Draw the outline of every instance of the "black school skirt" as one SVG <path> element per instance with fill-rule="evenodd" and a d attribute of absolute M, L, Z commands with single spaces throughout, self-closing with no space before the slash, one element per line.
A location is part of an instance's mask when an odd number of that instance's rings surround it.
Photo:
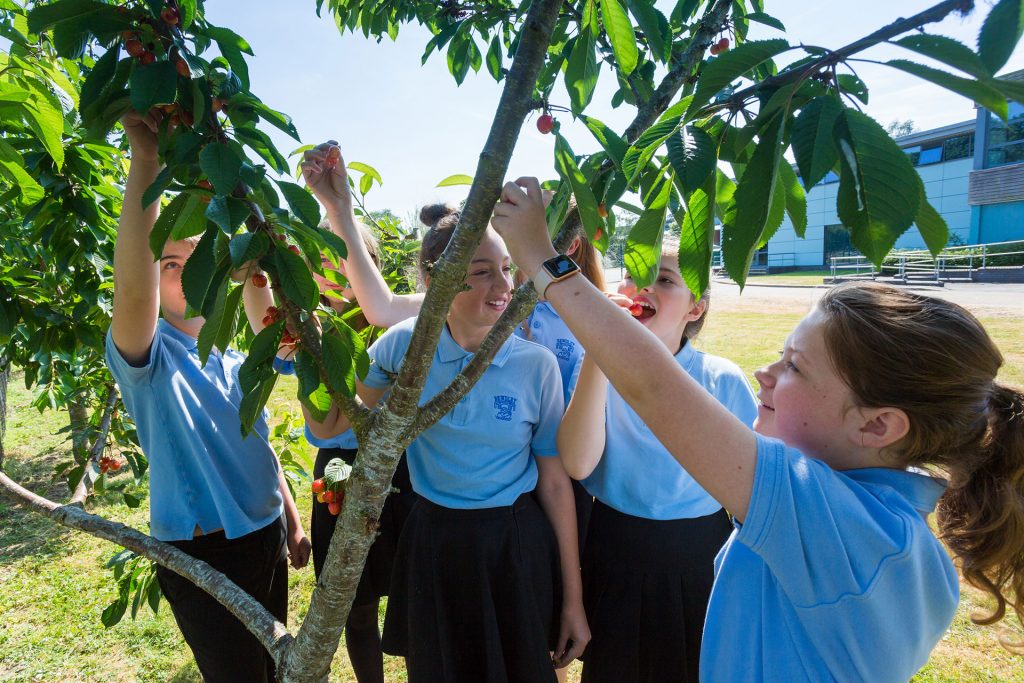
<path fill-rule="evenodd" d="M 531 494 L 524 494 L 511 506 L 471 510 L 446 509 L 421 497 L 412 510 L 399 544 L 385 622 L 382 646 L 385 653 L 406 657 L 409 683 L 553 683 L 556 679 L 549 653 L 557 642 L 561 602 L 561 587 L 557 542 L 551 524 Z"/>
<path fill-rule="evenodd" d="M 388 593 L 399 538 L 406 520 L 417 498 L 412 489 L 406 458 L 403 453 L 392 481 L 393 491 L 387 498 L 381 512 L 379 534 L 370 549 L 353 602 L 354 606 L 373 604 Z M 327 504 L 317 502 L 314 495 L 311 525 L 311 540 L 314 571 L 317 578 L 321 575 L 338 518 L 329 512 Z M 339 457 L 351 466 L 357 453 L 356 449 L 322 448 L 318 452 L 314 467 L 314 479 L 322 477 L 329 461 Z"/>
<path fill-rule="evenodd" d="M 652 520 L 626 515 L 596 500 L 592 513 L 583 560 L 584 601 L 592 638 L 584 655 L 583 683 L 658 683 L 697 682 L 702 632 L 714 574 L 714 560 L 733 528 L 724 509 L 704 517 L 674 520 Z"/>

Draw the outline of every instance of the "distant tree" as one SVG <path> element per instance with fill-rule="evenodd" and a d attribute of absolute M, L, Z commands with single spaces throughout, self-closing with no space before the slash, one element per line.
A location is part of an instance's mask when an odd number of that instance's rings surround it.
<path fill-rule="evenodd" d="M 893 138 L 898 138 L 909 135 L 917 131 L 916 125 L 913 120 L 909 119 L 902 121 L 897 119 L 890 122 L 885 128 L 886 132 Z"/>

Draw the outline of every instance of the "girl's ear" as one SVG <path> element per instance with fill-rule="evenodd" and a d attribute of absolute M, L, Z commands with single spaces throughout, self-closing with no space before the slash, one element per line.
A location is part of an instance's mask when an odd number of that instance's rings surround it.
<path fill-rule="evenodd" d="M 572 241 L 566 251 L 566 255 L 570 257 L 577 253 L 580 247 L 581 243 L 581 238 L 578 236 L 572 239 Z"/>
<path fill-rule="evenodd" d="M 707 304 L 707 299 L 704 297 L 693 302 L 689 311 L 686 316 L 687 322 L 692 321 L 699 320 L 706 310 Z"/>
<path fill-rule="evenodd" d="M 858 433 L 860 446 L 864 447 L 881 449 L 889 446 L 899 441 L 909 432 L 909 418 L 903 410 L 890 407 L 880 408 L 858 408 L 861 422 Z"/>

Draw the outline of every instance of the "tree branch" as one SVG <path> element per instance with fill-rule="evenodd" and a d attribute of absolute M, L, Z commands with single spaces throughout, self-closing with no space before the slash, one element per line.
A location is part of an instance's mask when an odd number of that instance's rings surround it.
<path fill-rule="evenodd" d="M 68 504 L 73 505 L 84 506 L 85 501 L 92 489 L 91 465 L 97 463 L 106 445 L 107 436 L 110 429 L 113 413 L 119 398 L 118 390 L 112 382 L 106 385 L 107 392 L 97 436 L 90 449 L 84 468 L 82 476 Z"/>
<path fill-rule="evenodd" d="M 188 555 L 169 544 L 159 541 L 132 528 L 85 512 L 77 506 L 57 504 L 33 493 L 17 484 L 0 471 L 0 493 L 62 525 L 77 529 L 120 545 L 165 567 L 188 579 L 213 597 L 239 619 L 271 654 L 279 664 L 290 647 L 292 639 L 285 626 L 276 620 L 267 609 L 225 576 L 205 563 Z"/>

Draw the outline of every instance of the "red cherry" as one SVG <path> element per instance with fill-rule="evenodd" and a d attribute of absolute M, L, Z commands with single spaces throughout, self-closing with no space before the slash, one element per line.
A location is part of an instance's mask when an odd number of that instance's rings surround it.
<path fill-rule="evenodd" d="M 717 45 L 719 52 L 724 52 L 728 50 L 730 46 L 730 41 L 728 37 L 723 37 L 718 41 Z"/>
<path fill-rule="evenodd" d="M 326 503 L 330 504 L 336 501 L 336 493 L 332 490 L 325 490 L 324 493 L 324 499 Z"/>
<path fill-rule="evenodd" d="M 120 35 L 123 41 L 126 41 L 134 39 L 136 35 L 134 31 L 130 30 L 123 30 Z"/>
<path fill-rule="evenodd" d="M 639 304 L 634 304 L 629 307 L 630 314 L 635 317 L 639 317 L 643 311 L 643 307 Z"/>
<path fill-rule="evenodd" d="M 266 311 L 266 315 L 270 318 L 275 321 L 279 318 L 280 314 L 280 310 L 275 306 L 269 306 Z"/>
<path fill-rule="evenodd" d="M 197 181 L 196 185 L 200 188 L 208 190 L 213 190 L 212 184 L 209 180 L 204 178 Z"/>
<path fill-rule="evenodd" d="M 720 51 L 718 47 L 717 43 L 711 45 L 709 49 L 709 53 L 714 56 L 718 55 Z"/>
<path fill-rule="evenodd" d="M 326 153 L 326 158 L 331 161 L 332 159 L 336 161 L 340 159 L 341 155 L 340 148 L 337 146 L 332 145 L 328 149 Z"/>
<path fill-rule="evenodd" d="M 140 57 L 147 52 L 142 43 L 138 40 L 133 38 L 125 41 L 124 46 L 127 53 L 132 57 Z"/>
<path fill-rule="evenodd" d="M 167 103 L 169 104 L 164 104 L 159 107 L 162 113 L 168 115 L 173 114 L 177 109 L 177 103 Z"/>
<path fill-rule="evenodd" d="M 295 245 L 288 245 L 288 250 L 295 254 L 300 255 L 301 255 L 301 252 L 299 248 Z"/>
<path fill-rule="evenodd" d="M 260 288 L 265 288 L 268 282 L 267 278 L 264 274 L 260 273 L 255 273 L 252 277 L 252 283 L 255 287 Z"/>
<path fill-rule="evenodd" d="M 597 228 L 595 232 L 593 240 L 598 241 L 602 240 L 603 232 L 601 228 Z"/>
<path fill-rule="evenodd" d="M 266 327 L 271 325 L 275 322 L 273 317 L 268 315 L 262 319 L 262 324 Z"/>
<path fill-rule="evenodd" d="M 143 52 L 139 58 L 139 62 L 143 65 L 147 65 L 151 64 L 156 61 L 156 56 L 151 52 Z"/>
<path fill-rule="evenodd" d="M 219 98 L 213 98 L 211 101 L 211 109 L 213 113 L 218 113 L 222 111 L 225 107 L 226 103 L 223 99 Z"/>
<path fill-rule="evenodd" d="M 189 78 L 191 75 L 191 71 L 189 66 L 187 62 L 183 59 L 179 58 L 175 63 L 175 67 L 178 74 L 183 77 Z"/>
<path fill-rule="evenodd" d="M 537 130 L 543 134 L 549 134 L 554 127 L 554 120 L 552 116 L 548 114 L 542 114 L 537 121 Z"/>
<path fill-rule="evenodd" d="M 282 335 L 281 344 L 287 346 L 294 346 L 297 342 L 296 338 L 289 332 L 286 330 Z"/>
<path fill-rule="evenodd" d="M 312 482 L 312 492 L 315 494 L 323 492 L 325 485 L 323 479 L 317 479 Z"/>
<path fill-rule="evenodd" d="M 606 203 L 602 202 L 598 204 L 597 210 L 598 214 L 602 219 L 608 217 L 608 212 L 605 204 Z"/>
<path fill-rule="evenodd" d="M 173 7 L 165 7 L 160 11 L 160 16 L 163 21 L 169 25 L 174 26 L 179 23 L 179 13 Z"/>
<path fill-rule="evenodd" d="M 123 464 L 118 460 L 112 460 L 108 468 L 116 472 L 120 470 Z"/>
<path fill-rule="evenodd" d="M 328 507 L 329 513 L 335 516 L 339 515 L 342 506 L 340 502 L 329 502 Z"/>

